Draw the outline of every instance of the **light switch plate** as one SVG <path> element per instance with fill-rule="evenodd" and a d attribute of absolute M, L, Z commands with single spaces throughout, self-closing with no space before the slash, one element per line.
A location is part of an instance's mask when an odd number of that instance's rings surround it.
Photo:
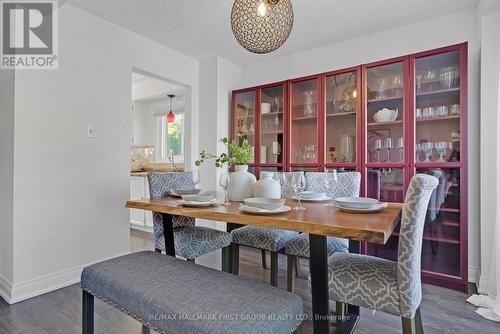
<path fill-rule="evenodd" d="M 88 125 L 88 129 L 87 134 L 88 138 L 95 138 L 96 136 L 96 131 L 95 126 L 91 125 Z"/>

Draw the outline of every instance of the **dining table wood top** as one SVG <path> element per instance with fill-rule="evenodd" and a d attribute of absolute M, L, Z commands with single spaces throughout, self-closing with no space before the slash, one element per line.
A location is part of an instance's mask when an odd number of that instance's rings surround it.
<path fill-rule="evenodd" d="M 319 235 L 340 237 L 355 240 L 381 244 L 385 244 L 399 222 L 403 203 L 389 203 L 388 207 L 374 213 L 354 213 L 344 212 L 334 207 L 328 206 L 323 202 L 303 202 L 302 206 L 307 210 L 299 211 L 293 210 L 284 213 L 269 215 L 257 215 L 241 212 L 239 208 L 240 202 L 231 202 L 229 206 L 191 207 L 183 206 L 181 198 L 167 197 L 152 199 L 130 200 L 125 204 L 127 208 L 143 210 L 175 215 L 240 224 L 283 229 Z M 286 205 L 293 207 L 298 203 L 288 198 Z"/>

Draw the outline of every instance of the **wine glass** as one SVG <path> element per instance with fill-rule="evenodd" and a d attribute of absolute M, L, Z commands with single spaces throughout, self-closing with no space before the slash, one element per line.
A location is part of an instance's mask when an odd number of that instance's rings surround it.
<path fill-rule="evenodd" d="M 230 173 L 228 172 L 223 172 L 220 177 L 220 181 L 219 182 L 220 186 L 224 189 L 224 206 L 229 206 L 230 204 L 228 197 L 228 191 L 230 184 Z"/>
<path fill-rule="evenodd" d="M 386 162 L 389 162 L 390 160 L 390 153 L 393 148 L 393 139 L 390 137 L 388 137 L 384 139 L 384 148 L 386 149 L 387 153 L 387 158 Z"/>
<path fill-rule="evenodd" d="M 327 206 L 331 207 L 334 207 L 335 205 L 333 193 L 334 193 L 334 189 L 337 184 L 338 180 L 337 169 L 332 169 L 330 170 L 326 170 L 323 174 L 325 183 L 328 189 L 328 195 L 332 194 L 331 198 L 332 202 Z"/>
<path fill-rule="evenodd" d="M 380 152 L 383 148 L 383 142 L 381 138 L 376 138 L 374 142 L 374 149 L 375 149 L 377 153 L 377 157 L 376 161 L 379 162 L 380 162 Z"/>
<path fill-rule="evenodd" d="M 200 173 L 198 168 L 196 168 L 191 171 L 191 176 L 194 187 L 195 188 L 197 188 L 197 186 L 200 182 L 201 180 Z"/>
<path fill-rule="evenodd" d="M 404 160 L 404 155 L 403 157 L 404 151 L 404 139 L 403 137 L 399 137 L 397 141 L 396 147 L 400 154 L 400 162 L 403 162 Z"/>
<path fill-rule="evenodd" d="M 306 182 L 304 172 L 300 171 L 302 172 L 293 172 L 292 177 L 292 189 L 294 193 L 294 195 L 298 200 L 298 206 L 294 207 L 294 210 L 299 211 L 305 210 L 305 209 L 301 204 L 301 199 L 302 193 L 305 189 L 306 185 Z"/>
<path fill-rule="evenodd" d="M 425 158 L 424 162 L 432 162 L 432 157 L 433 153 L 434 143 L 432 142 L 426 142 L 422 143 L 422 148 L 425 154 L 426 160 Z"/>
<path fill-rule="evenodd" d="M 444 141 L 438 141 L 440 142 L 436 142 L 435 145 L 436 150 L 440 156 L 438 162 L 446 162 L 444 159 L 444 157 L 447 151 L 448 147 L 448 142 Z"/>
<path fill-rule="evenodd" d="M 285 172 L 276 172 L 278 173 L 274 173 L 273 178 L 279 182 L 280 183 L 281 191 L 281 198 L 285 198 L 285 189 L 287 182 L 287 176 Z"/>

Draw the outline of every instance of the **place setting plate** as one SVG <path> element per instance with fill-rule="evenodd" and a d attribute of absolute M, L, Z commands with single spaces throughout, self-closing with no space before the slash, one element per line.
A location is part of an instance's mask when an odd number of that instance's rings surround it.
<path fill-rule="evenodd" d="M 372 213 L 377 212 L 384 208 L 388 208 L 388 203 L 382 203 L 375 199 L 363 197 L 346 197 L 342 198 L 338 198 L 334 200 L 336 207 L 342 211 L 354 213 Z"/>
<path fill-rule="evenodd" d="M 306 202 L 318 202 L 329 201 L 332 199 L 325 193 L 321 192 L 303 191 L 300 197 L 300 200 Z M 292 200 L 299 200 L 299 196 L 294 196 L 290 198 L 294 199 Z"/>
<path fill-rule="evenodd" d="M 184 195 L 192 195 L 199 194 L 201 191 L 201 189 L 191 188 L 192 189 L 183 188 L 180 188 L 176 189 L 171 189 L 169 193 L 171 196 L 176 197 L 181 197 Z"/>
<path fill-rule="evenodd" d="M 249 198 L 244 200 L 244 204 L 240 204 L 239 209 L 240 211 L 252 214 L 261 215 L 270 215 L 284 213 L 289 211 L 292 209 L 288 206 L 284 205 L 285 201 L 284 199 L 257 198 L 256 198 Z"/>
<path fill-rule="evenodd" d="M 182 195 L 182 200 L 179 205 L 190 207 L 206 207 L 220 204 L 217 201 L 216 196 L 212 193 L 203 193 L 199 194 L 190 194 Z"/>

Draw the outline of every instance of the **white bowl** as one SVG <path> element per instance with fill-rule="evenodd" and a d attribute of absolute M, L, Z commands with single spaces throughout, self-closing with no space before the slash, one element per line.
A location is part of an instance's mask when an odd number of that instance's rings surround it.
<path fill-rule="evenodd" d="M 394 121 L 397 119 L 398 115 L 398 110 L 392 110 L 385 108 L 383 108 L 375 113 L 373 116 L 374 121 L 377 122 L 385 122 Z"/>
<path fill-rule="evenodd" d="M 273 210 L 277 209 L 281 207 L 285 204 L 286 199 L 280 199 L 260 198 L 248 198 L 244 200 L 245 205 L 252 207 L 255 207 L 268 210 Z"/>
<path fill-rule="evenodd" d="M 261 106 L 261 114 L 267 114 L 271 112 L 271 104 L 269 103 L 262 103 Z"/>
<path fill-rule="evenodd" d="M 181 196 L 184 201 L 193 202 L 208 202 L 213 200 L 216 198 L 214 194 L 210 193 L 203 193 L 201 194 L 197 194 L 183 195 Z"/>
<path fill-rule="evenodd" d="M 315 199 L 324 198 L 326 195 L 326 193 L 319 192 L 305 191 L 303 192 L 302 192 L 300 197 L 304 199 Z"/>
<path fill-rule="evenodd" d="M 346 208 L 367 209 L 371 208 L 379 204 L 379 201 L 375 199 L 363 197 L 346 197 L 342 198 L 339 198 L 335 199 L 335 202 L 342 207 Z"/>

